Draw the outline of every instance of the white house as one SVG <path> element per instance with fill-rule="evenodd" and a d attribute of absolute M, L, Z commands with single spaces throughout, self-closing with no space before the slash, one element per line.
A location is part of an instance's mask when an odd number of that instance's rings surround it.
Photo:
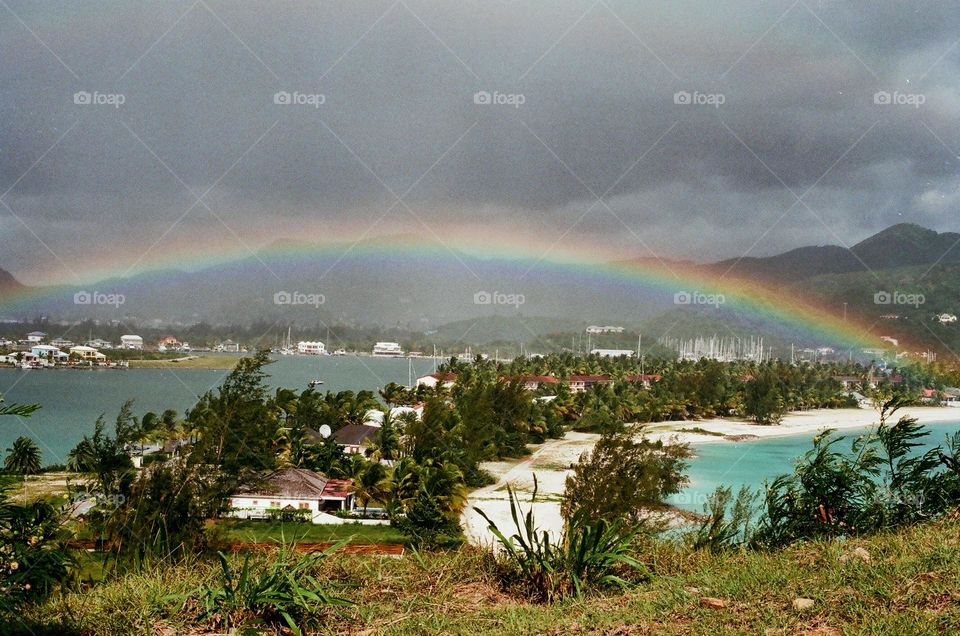
<path fill-rule="evenodd" d="M 322 355 L 326 355 L 326 348 L 324 343 L 319 341 L 301 341 L 297 343 L 297 350 L 299 354 Z"/>
<path fill-rule="evenodd" d="M 395 342 L 376 342 L 371 355 L 386 357 L 399 357 L 403 356 L 403 351 L 399 343 Z"/>
<path fill-rule="evenodd" d="M 113 347 L 112 343 L 108 341 L 101 339 L 96 339 L 85 342 L 85 346 L 91 347 L 97 349 L 112 349 Z"/>
<path fill-rule="evenodd" d="M 26 341 L 30 343 L 39 343 L 43 341 L 47 334 L 43 332 L 36 331 L 27 334 Z"/>
<path fill-rule="evenodd" d="M 424 386 L 430 388 L 435 388 L 438 384 L 444 388 L 452 388 L 456 382 L 457 376 L 455 373 L 448 372 L 434 373 L 418 377 L 416 383 L 416 387 Z"/>
<path fill-rule="evenodd" d="M 333 514 L 339 511 L 352 511 L 354 506 L 353 480 L 334 480 L 310 470 L 295 468 L 285 468 L 270 474 L 259 487 L 242 489 L 231 496 L 229 516 L 244 519 L 264 519 L 283 514 L 304 515 L 315 524 L 344 522 Z"/>
<path fill-rule="evenodd" d="M 96 362 L 106 361 L 106 356 L 93 347 L 85 346 L 75 346 L 70 348 L 70 355 L 78 357 L 84 360 L 90 360 Z"/>
<path fill-rule="evenodd" d="M 57 347 L 61 349 L 68 349 L 73 346 L 75 343 L 67 339 L 59 337 L 50 341 L 50 345 Z"/>
<path fill-rule="evenodd" d="M 229 339 L 219 344 L 215 349 L 215 350 L 223 352 L 239 352 L 240 348 L 239 343 L 233 341 Z"/>
<path fill-rule="evenodd" d="M 126 349 L 143 349 L 143 340 L 141 336 L 135 335 L 121 335 L 121 348 Z"/>
<path fill-rule="evenodd" d="M 591 354 L 607 357 L 633 356 L 636 352 L 630 349 L 605 349 L 595 348 L 590 351 Z"/>
<path fill-rule="evenodd" d="M 68 359 L 69 355 L 61 350 L 57 347 L 50 345 L 45 345 L 40 344 L 32 346 L 31 351 L 37 358 L 44 360 L 50 359 L 54 361 L 63 361 Z"/>

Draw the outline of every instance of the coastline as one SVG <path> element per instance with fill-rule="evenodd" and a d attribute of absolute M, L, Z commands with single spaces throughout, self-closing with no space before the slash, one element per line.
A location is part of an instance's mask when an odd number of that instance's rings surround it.
<path fill-rule="evenodd" d="M 471 544 L 484 546 L 493 545 L 494 538 L 487 528 L 487 524 L 473 507 L 481 508 L 508 537 L 515 532 L 510 510 L 507 487 L 513 488 L 519 498 L 524 512 L 529 510 L 535 475 L 538 488 L 537 502 L 532 506 L 537 525 L 558 538 L 562 530 L 560 503 L 570 466 L 578 461 L 580 455 L 593 447 L 600 436 L 592 433 L 568 432 L 566 437 L 530 447 L 532 453 L 526 457 L 482 464 L 483 468 L 495 476 L 495 483 L 471 492 L 461 519 L 465 535 Z M 743 420 L 717 419 L 650 423 L 644 428 L 648 438 L 666 442 L 703 444 L 710 443 L 748 444 L 757 439 L 792 436 L 813 436 L 828 427 L 840 431 L 861 429 L 877 424 L 879 416 L 875 409 L 824 409 L 790 413 L 777 425 L 760 425 Z M 960 421 L 960 408 L 942 407 L 910 407 L 897 411 L 893 419 L 906 415 L 916 417 L 921 424 L 934 424 Z M 698 428 L 715 434 L 685 432 L 680 429 Z"/>

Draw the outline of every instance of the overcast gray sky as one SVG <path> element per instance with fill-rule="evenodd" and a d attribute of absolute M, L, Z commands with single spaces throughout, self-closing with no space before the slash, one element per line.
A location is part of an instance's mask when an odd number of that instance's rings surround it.
<path fill-rule="evenodd" d="M 890 224 L 907 221 L 942 230 L 958 230 L 960 127 L 960 14 L 954 1 L 868 2 L 801 0 L 680 1 L 560 0 L 545 2 L 388 0 L 371 2 L 168 0 L 160 2 L 0 0 L 0 265 L 28 281 L 60 268 L 81 272 L 94 264 L 122 271 L 178 244 L 197 244 L 199 249 L 255 248 L 276 238 L 331 240 L 403 232 L 439 239 L 478 226 L 491 235 L 527 236 L 571 246 L 599 241 L 627 253 L 705 259 L 773 253 L 804 244 L 851 244 Z"/>

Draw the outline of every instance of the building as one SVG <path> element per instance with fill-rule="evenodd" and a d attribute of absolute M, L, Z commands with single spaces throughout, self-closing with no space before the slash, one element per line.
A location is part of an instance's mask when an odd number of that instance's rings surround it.
<path fill-rule="evenodd" d="M 50 341 L 49 345 L 62 349 L 68 349 L 76 344 L 75 343 L 67 339 L 59 337 Z"/>
<path fill-rule="evenodd" d="M 75 346 L 70 348 L 70 356 L 74 357 L 78 357 L 83 360 L 88 360 L 96 362 L 101 362 L 106 360 L 106 356 L 93 347 L 85 346 Z"/>
<path fill-rule="evenodd" d="M 41 343 L 45 338 L 47 334 L 43 332 L 35 331 L 27 334 L 26 339 L 27 343 Z"/>
<path fill-rule="evenodd" d="M 583 392 L 599 384 L 610 384 L 612 381 L 609 375 L 571 375 L 568 379 L 568 384 L 571 392 L 576 393 Z"/>
<path fill-rule="evenodd" d="M 625 331 L 624 327 L 612 326 L 601 326 L 591 325 L 586 328 L 585 333 L 590 334 L 622 333 Z"/>
<path fill-rule="evenodd" d="M 381 427 L 367 424 L 348 424 L 333 433 L 332 437 L 337 444 L 348 454 L 367 453 L 371 445 L 376 438 Z"/>
<path fill-rule="evenodd" d="M 659 374 L 633 374 L 624 376 L 624 381 L 631 383 L 640 383 L 646 388 L 651 388 L 652 383 L 659 382 L 663 377 Z"/>
<path fill-rule="evenodd" d="M 121 349 L 132 349 L 143 350 L 143 338 L 137 335 L 121 335 Z"/>
<path fill-rule="evenodd" d="M 235 353 L 240 351 L 240 344 L 229 339 L 219 344 L 216 348 L 217 351 L 228 352 L 233 352 Z"/>
<path fill-rule="evenodd" d="M 435 388 L 439 385 L 446 389 L 452 388 L 457 380 L 457 374 L 449 372 L 439 372 L 418 377 L 416 383 L 416 387 L 424 386 L 430 388 Z"/>
<path fill-rule="evenodd" d="M 399 343 L 393 342 L 377 342 L 373 348 L 372 355 L 376 356 L 393 357 L 399 357 L 403 356 L 403 351 Z"/>
<path fill-rule="evenodd" d="M 958 319 L 956 315 L 947 313 L 939 314 L 936 319 L 942 324 L 955 323 Z"/>
<path fill-rule="evenodd" d="M 590 351 L 591 354 L 607 357 L 633 356 L 636 352 L 630 349 L 603 349 L 595 348 Z"/>
<path fill-rule="evenodd" d="M 262 519 L 287 515 L 296 516 L 303 515 L 313 523 L 318 524 L 344 522 L 334 514 L 339 511 L 350 511 L 354 509 L 353 480 L 335 480 L 310 470 L 295 468 L 285 468 L 271 473 L 256 487 L 242 489 L 231 495 L 229 516 L 242 519 Z"/>
<path fill-rule="evenodd" d="M 301 354 L 316 355 L 326 355 L 326 348 L 324 343 L 320 341 L 302 341 L 297 343 L 297 352 Z"/>
<path fill-rule="evenodd" d="M 112 349 L 114 345 L 110 342 L 102 339 L 94 339 L 85 343 L 85 346 L 91 347 L 97 349 Z"/>
<path fill-rule="evenodd" d="M 553 385 L 558 383 L 558 379 L 554 376 L 532 375 L 521 375 L 512 377 L 502 376 L 498 379 L 502 382 L 518 382 L 523 384 L 524 388 L 530 391 L 535 391 L 542 385 Z"/>
<path fill-rule="evenodd" d="M 61 350 L 57 347 L 50 345 L 45 345 L 39 344 L 31 347 L 31 353 L 40 360 L 65 361 L 69 358 L 69 355 Z"/>

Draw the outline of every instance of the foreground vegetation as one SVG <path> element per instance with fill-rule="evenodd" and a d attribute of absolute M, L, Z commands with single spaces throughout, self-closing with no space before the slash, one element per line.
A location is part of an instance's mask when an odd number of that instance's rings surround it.
<path fill-rule="evenodd" d="M 638 557 L 651 574 L 650 579 L 621 593 L 599 594 L 546 605 L 522 601 L 491 583 L 497 567 L 488 554 L 469 548 L 397 559 L 354 556 L 331 556 L 314 566 L 320 579 L 328 582 L 327 591 L 351 603 L 323 609 L 317 629 L 320 633 L 416 634 L 428 633 L 575 634 L 830 634 L 853 633 L 888 634 L 945 634 L 960 631 L 960 599 L 955 582 L 960 579 L 960 522 L 945 520 L 857 540 L 802 542 L 781 551 L 709 553 L 667 543 L 652 543 L 638 549 Z M 187 563 L 167 564 L 121 577 L 87 591 L 69 593 L 28 609 L 10 633 L 65 634 L 198 633 L 200 609 L 190 603 L 186 612 L 180 596 L 219 580 L 220 566 L 214 558 Z M 797 598 L 812 599 L 810 609 L 794 609 Z"/>

